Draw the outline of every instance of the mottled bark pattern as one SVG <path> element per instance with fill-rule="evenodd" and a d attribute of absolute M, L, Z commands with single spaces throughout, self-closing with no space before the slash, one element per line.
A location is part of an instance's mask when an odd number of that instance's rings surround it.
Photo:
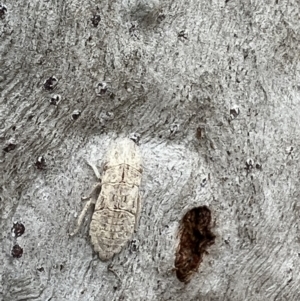
<path fill-rule="evenodd" d="M 182 282 L 188 283 L 190 280 L 194 272 L 196 272 L 202 259 L 203 254 L 206 253 L 206 248 L 214 243 L 215 235 L 210 231 L 211 213 L 209 209 L 205 205 L 200 207 L 194 208 L 187 212 L 183 218 L 181 222 L 180 231 L 180 242 L 177 250 L 175 262 L 176 274 L 178 279 Z"/>
<path fill-rule="evenodd" d="M 92 243 L 96 252 L 98 252 L 101 260 L 108 260 L 115 254 L 120 252 L 122 248 L 130 238 L 134 230 L 138 218 L 140 205 L 139 202 L 139 193 L 138 189 L 141 181 L 141 159 L 140 154 L 136 145 L 131 139 L 123 139 L 116 142 L 109 150 L 106 158 L 102 180 L 102 189 L 95 206 L 95 211 L 93 215 L 90 227 L 90 234 Z"/>
<path fill-rule="evenodd" d="M 0 225 L 1 265 L 0 300 L 68 301 L 171 300 L 197 301 L 295 301 L 300 300 L 300 125 L 300 43 L 299 0 L 274 1 L 186 1 L 178 0 L 82 1 L 0 0 Z M 79 236 L 68 238 L 75 225 L 75 218 L 83 206 L 78 199 L 92 183 L 92 174 L 82 161 L 90 155 L 96 160 L 102 160 L 106 147 L 113 138 L 139 132 L 143 163 L 143 213 L 131 247 L 127 246 L 111 261 L 117 277 L 106 269 L 108 264 L 93 259 L 91 245 Z M 212 219 L 217 221 L 212 231 L 218 236 L 186 289 L 182 288 L 175 274 L 168 272 L 174 266 L 176 247 L 174 242 L 178 224 L 186 211 L 205 204 L 212 210 Z M 12 258 L 11 251 L 16 242 L 10 231 L 14 221 L 22 222 L 27 229 L 17 242 L 24 251 L 22 258 Z M 61 100 L 54 106 L 55 95 L 61 95 Z M 43 85 L 51 77 L 50 85 Z"/>

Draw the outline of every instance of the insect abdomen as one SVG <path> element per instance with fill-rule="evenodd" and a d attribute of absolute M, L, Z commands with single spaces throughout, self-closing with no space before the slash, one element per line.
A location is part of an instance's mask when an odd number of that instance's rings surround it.
<path fill-rule="evenodd" d="M 128 212 L 122 210 L 118 211 L 112 211 L 108 209 L 103 209 L 103 210 L 94 212 L 92 220 L 90 226 L 90 234 L 92 243 L 94 246 L 95 251 L 99 253 L 99 257 L 103 260 L 106 260 L 110 258 L 115 254 L 121 251 L 122 248 L 130 238 L 134 230 L 135 220 L 135 216 Z"/>

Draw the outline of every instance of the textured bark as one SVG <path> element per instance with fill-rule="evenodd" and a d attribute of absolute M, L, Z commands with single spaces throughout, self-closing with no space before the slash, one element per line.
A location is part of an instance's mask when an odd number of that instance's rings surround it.
<path fill-rule="evenodd" d="M 1 182 L 0 201 L 1 276 L 0 299 L 6 301 L 15 300 L 202 300 L 300 300 L 299 190 L 300 104 L 299 68 L 300 42 L 299 1 L 256 0 L 190 1 L 128 1 L 20 0 L 6 2 L 7 10 L 0 10 L 0 99 Z M 89 159 L 99 164 L 111 140 L 134 132 L 141 134 L 140 147 L 142 152 L 144 173 L 141 186 L 143 206 L 139 226 L 130 243 L 109 262 L 101 262 L 93 250 L 88 235 L 89 218 L 76 238 L 70 238 L 68 234 L 74 227 L 76 216 L 82 209 L 81 195 L 86 195 L 96 180 L 84 159 Z M 179 283 L 173 270 L 179 223 L 186 211 L 198 206 L 208 206 L 212 212 L 213 230 L 216 238 L 189 284 Z M 12 237 L 11 229 L 15 220 L 25 224 L 25 233 L 19 237 Z M 11 252 L 16 241 L 23 250 L 22 258 L 12 258 Z M 59 82 L 44 84 L 53 75 Z"/>

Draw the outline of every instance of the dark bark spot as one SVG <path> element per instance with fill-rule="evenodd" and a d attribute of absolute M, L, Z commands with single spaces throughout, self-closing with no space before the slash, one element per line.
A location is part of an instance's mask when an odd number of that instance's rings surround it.
<path fill-rule="evenodd" d="M 22 257 L 23 251 L 23 249 L 18 245 L 14 245 L 12 250 L 11 254 L 14 258 L 18 258 Z"/>
<path fill-rule="evenodd" d="M 250 158 L 251 159 L 247 159 L 245 165 L 246 165 L 245 169 L 248 171 L 252 170 L 254 166 L 254 161 Z"/>
<path fill-rule="evenodd" d="M 97 27 L 99 23 L 101 20 L 101 19 L 100 15 L 96 14 L 91 18 L 92 23 L 94 27 Z"/>
<path fill-rule="evenodd" d="M 7 7 L 5 5 L 1 4 L 0 5 L 0 19 L 4 18 L 7 12 Z"/>
<path fill-rule="evenodd" d="M 100 96 L 101 95 L 105 94 L 107 92 L 108 86 L 107 88 L 107 83 L 105 82 L 101 82 L 100 84 L 99 82 L 96 90 L 96 94 Z"/>
<path fill-rule="evenodd" d="M 4 152 L 9 152 L 15 149 L 16 148 L 16 144 L 12 143 L 10 143 L 5 147 L 3 148 Z"/>
<path fill-rule="evenodd" d="M 36 168 L 41 170 L 45 169 L 46 165 L 46 161 L 44 157 L 43 156 L 39 156 L 36 161 L 35 164 Z"/>
<path fill-rule="evenodd" d="M 23 224 L 19 222 L 15 222 L 11 230 L 13 233 L 15 237 L 20 237 L 25 231 L 25 226 Z"/>
<path fill-rule="evenodd" d="M 181 30 L 178 34 L 178 38 L 181 38 L 187 40 L 188 39 L 188 35 L 185 30 Z"/>
<path fill-rule="evenodd" d="M 47 79 L 44 83 L 44 88 L 47 90 L 53 90 L 56 85 L 57 85 L 58 81 L 56 77 L 52 76 L 51 77 Z"/>
<path fill-rule="evenodd" d="M 81 111 L 79 110 L 75 110 L 72 114 L 72 118 L 73 120 L 77 120 L 80 116 L 81 115 Z"/>
<path fill-rule="evenodd" d="M 204 136 L 205 131 L 204 128 L 203 128 L 199 126 L 198 128 L 197 126 L 196 133 L 196 137 L 199 141 L 200 140 L 205 137 Z"/>
<path fill-rule="evenodd" d="M 52 105 L 56 105 L 54 106 L 58 105 L 61 100 L 61 96 L 59 95 L 53 95 L 50 100 L 50 104 Z"/>
<path fill-rule="evenodd" d="M 192 209 L 186 213 L 181 222 L 180 231 L 179 229 L 180 237 L 180 242 L 176 254 L 175 265 L 177 278 L 182 282 L 187 283 L 189 282 L 192 276 L 197 270 L 202 260 L 203 254 L 207 253 L 206 248 L 214 243 L 215 235 L 211 232 L 210 228 L 211 218 L 211 213 L 209 209 L 205 206 L 201 206 Z"/>
<path fill-rule="evenodd" d="M 230 109 L 230 115 L 231 119 L 235 119 L 240 113 L 240 111 L 238 107 L 236 106 Z"/>
<path fill-rule="evenodd" d="M 257 168 L 255 169 L 261 170 L 262 169 L 262 165 L 260 163 L 256 163 L 255 167 Z"/>

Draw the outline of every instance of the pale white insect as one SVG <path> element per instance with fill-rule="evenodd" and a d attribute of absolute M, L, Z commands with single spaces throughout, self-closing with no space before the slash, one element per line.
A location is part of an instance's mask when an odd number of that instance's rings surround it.
<path fill-rule="evenodd" d="M 137 226 L 141 206 L 139 194 L 139 188 L 141 181 L 142 170 L 141 165 L 141 156 L 138 147 L 132 140 L 127 138 L 123 139 L 119 139 L 111 145 L 104 161 L 103 174 L 101 183 L 97 184 L 90 195 L 84 199 L 89 199 L 78 219 L 77 226 L 71 235 L 75 235 L 78 231 L 83 221 L 84 216 L 91 204 L 95 204 L 95 208 L 91 223 L 89 232 L 94 249 L 98 253 L 101 260 L 108 260 L 115 254 L 119 253 L 128 240 L 129 240 Z M 88 163 L 93 169 L 98 179 L 100 179 L 100 175 L 95 165 Z"/>

